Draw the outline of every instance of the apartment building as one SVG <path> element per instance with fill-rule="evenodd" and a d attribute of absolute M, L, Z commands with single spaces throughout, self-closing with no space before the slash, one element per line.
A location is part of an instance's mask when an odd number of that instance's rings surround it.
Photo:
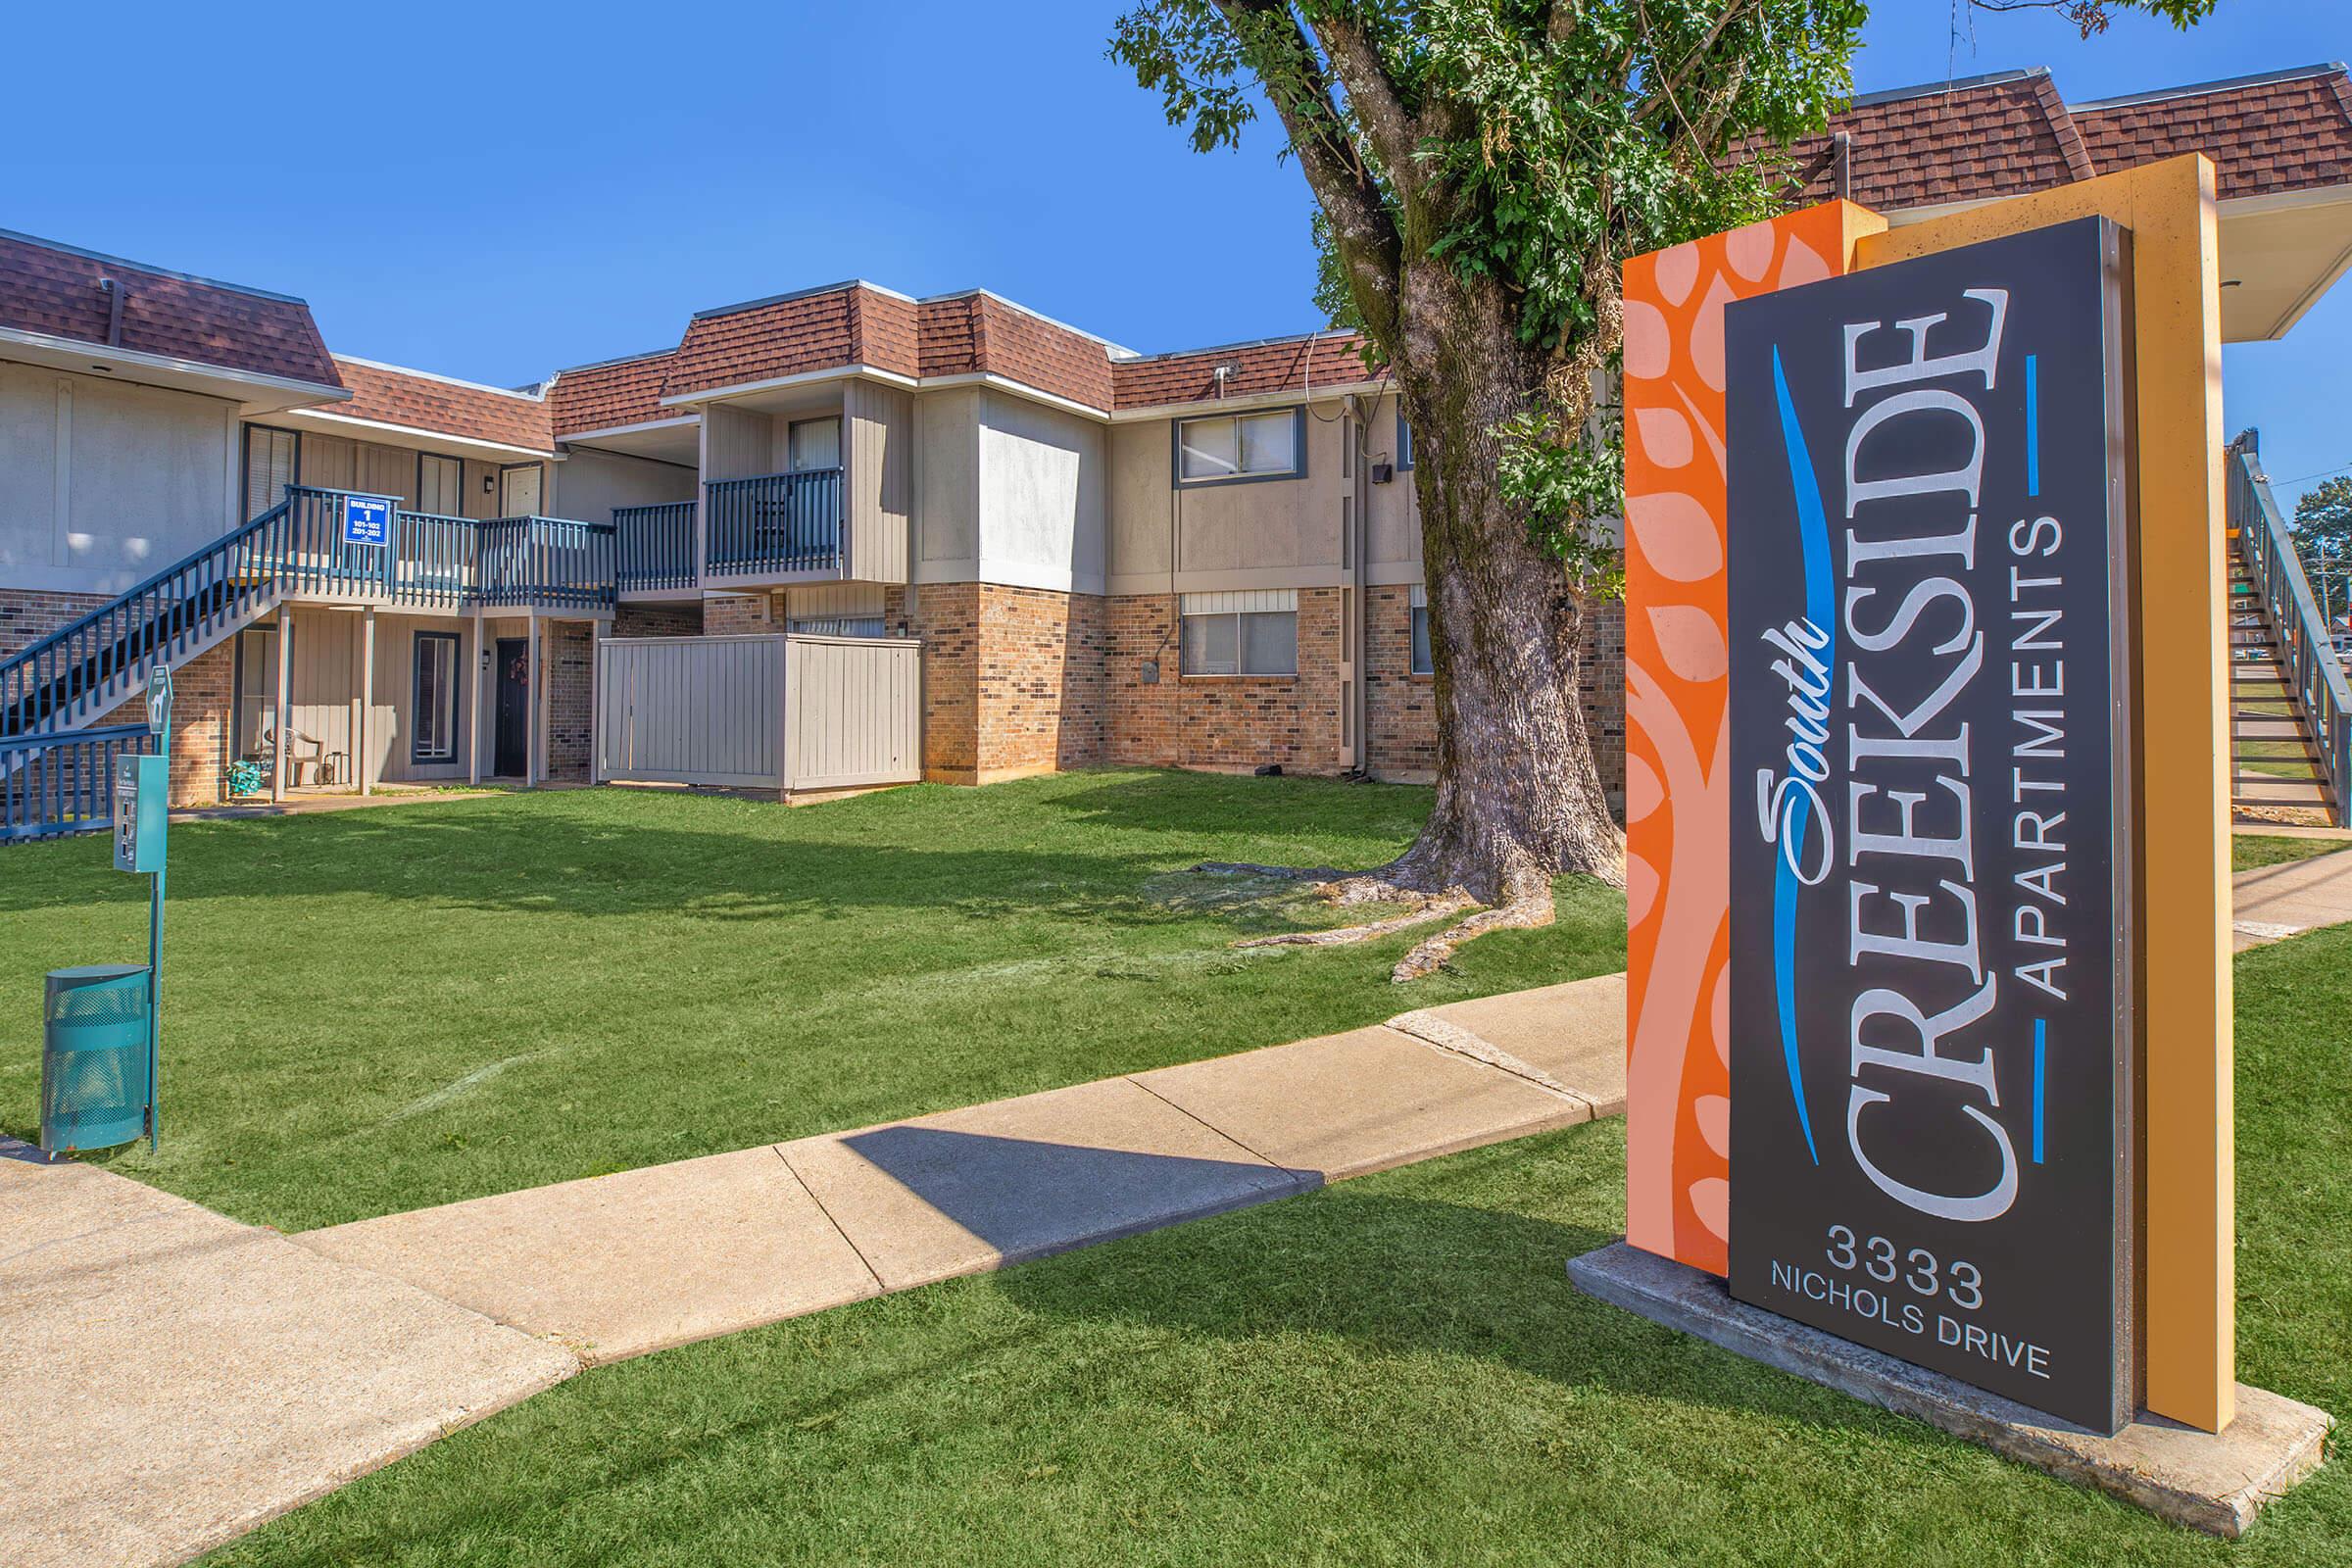
<path fill-rule="evenodd" d="M 218 801 L 239 761 L 265 768 L 273 793 L 428 780 L 590 778 L 597 771 L 599 641 L 759 633 L 919 643 L 919 774 L 964 784 L 1104 762 L 1427 778 L 1437 752 L 1411 442 L 1391 384 L 1345 332 L 1142 354 L 981 289 L 918 297 L 861 280 L 803 289 L 694 314 L 675 343 L 500 389 L 328 351 L 302 300 L 0 232 L 0 796 L 121 718 L 146 662 L 169 660 L 181 692 L 172 779 L 182 802 Z M 2352 262 L 2352 85 L 2335 64 L 2070 107 L 2039 70 L 1861 97 L 1800 154 L 1797 201 L 1848 194 L 1900 221 L 2194 150 L 2213 160 L 2227 340 L 2281 337 Z M 1588 723 L 1608 789 L 1623 789 L 1622 621 L 1604 605 L 1587 628 Z M 383 531 L 353 537 L 354 499 Z"/>

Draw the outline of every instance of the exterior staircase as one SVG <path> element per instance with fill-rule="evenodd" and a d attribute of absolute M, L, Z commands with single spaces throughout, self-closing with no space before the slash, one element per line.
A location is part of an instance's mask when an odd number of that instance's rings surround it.
<path fill-rule="evenodd" d="M 115 755 L 152 749 L 144 723 L 110 725 L 103 721 L 140 695 L 156 662 L 176 669 L 288 601 L 455 612 L 474 608 L 609 609 L 615 600 L 613 526 L 536 516 L 481 520 L 395 511 L 385 543 L 359 545 L 344 540 L 344 492 L 290 485 L 286 500 L 0 663 L 0 842 L 104 829 L 111 819 L 110 782 Z"/>
<path fill-rule="evenodd" d="M 2232 443 L 2227 455 L 2229 615 L 2228 622 L 2232 807 L 2298 808 L 2321 813 L 2334 826 L 2352 825 L 2352 694 L 2260 464 L 2257 431 L 2247 430 Z"/>

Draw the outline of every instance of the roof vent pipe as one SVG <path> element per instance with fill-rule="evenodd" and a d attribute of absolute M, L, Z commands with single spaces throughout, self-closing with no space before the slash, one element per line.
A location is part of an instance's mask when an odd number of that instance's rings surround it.
<path fill-rule="evenodd" d="M 125 291 L 121 281 L 113 277 L 100 277 L 98 286 L 108 297 L 108 322 L 105 341 L 109 347 L 121 347 L 123 305 Z"/>
<path fill-rule="evenodd" d="M 1852 138 L 1849 131 L 1839 130 L 1834 135 L 1834 170 L 1835 194 L 1838 200 L 1850 200 L 1852 193 Z"/>

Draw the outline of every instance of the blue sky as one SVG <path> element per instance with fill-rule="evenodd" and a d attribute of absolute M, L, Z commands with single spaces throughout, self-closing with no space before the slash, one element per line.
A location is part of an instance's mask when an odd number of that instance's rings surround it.
<path fill-rule="evenodd" d="M 1194 156 L 1124 72 L 1102 56 L 1117 4 L 742 6 L 697 2 L 666 7 L 436 5 L 364 6 L 115 7 L 26 6 L 11 21 L 14 58 L 56 68 L 12 72 L 0 123 L 16 155 L 0 174 L 0 226 L 305 296 L 336 350 L 511 385 L 560 367 L 672 343 L 693 309 L 857 275 L 919 294 L 979 283 L 1141 351 L 1200 345 L 1311 327 L 1312 261 L 1303 182 L 1262 132 L 1238 153 Z M 2081 100 L 2352 55 L 2352 9 L 2338 0 L 2222 0 L 2222 18 L 2188 35 L 2130 18 L 2087 44 L 2047 15 L 1980 16 L 1953 41 L 1947 0 L 1880 0 L 1856 73 L 1863 91 L 2043 63 L 2068 98 Z M 2282 479 L 2352 463 L 2335 378 L 2352 355 L 2352 285 L 2325 300 L 2287 342 L 2230 349 L 2225 385 L 2230 425 L 2260 424 L 2269 467 Z"/>

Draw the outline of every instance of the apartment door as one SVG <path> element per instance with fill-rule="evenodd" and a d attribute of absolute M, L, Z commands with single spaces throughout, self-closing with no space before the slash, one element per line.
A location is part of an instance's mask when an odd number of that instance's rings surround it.
<path fill-rule="evenodd" d="M 528 679 L 528 644 L 525 638 L 501 638 L 496 641 L 497 677 L 494 772 L 498 776 L 522 778 L 528 770 L 530 710 Z"/>
<path fill-rule="evenodd" d="M 503 517 L 515 517 L 540 514 L 542 508 L 542 465 L 528 464 L 502 468 L 499 515 Z"/>

